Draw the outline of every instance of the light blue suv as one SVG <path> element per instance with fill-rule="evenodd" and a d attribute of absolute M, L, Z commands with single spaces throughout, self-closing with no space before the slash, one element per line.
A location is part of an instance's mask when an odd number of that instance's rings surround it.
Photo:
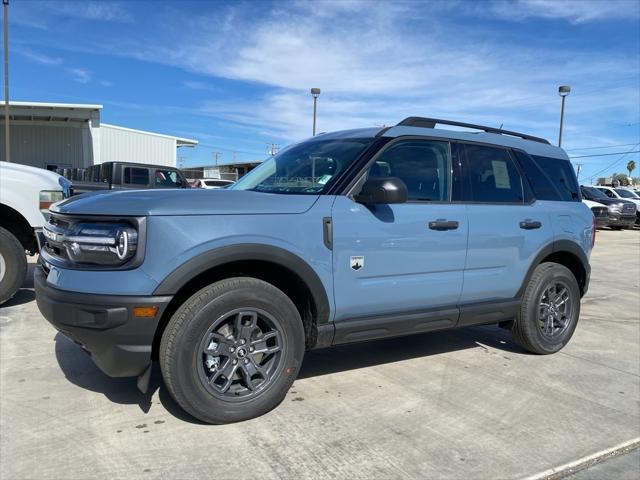
<path fill-rule="evenodd" d="M 45 227 L 35 285 L 39 310 L 56 328 L 83 347 L 103 371 L 112 376 L 138 376 L 138 386 L 145 392 L 153 359 L 158 359 L 168 391 L 187 412 L 205 422 L 226 423 L 260 416 L 280 403 L 297 375 L 306 349 L 482 324 L 498 324 L 511 330 L 518 344 L 539 355 L 558 351 L 569 341 L 577 325 L 581 299 L 589 284 L 589 256 L 596 236 L 592 212 L 581 201 L 579 186 L 566 153 L 545 140 L 514 132 L 444 120 L 411 117 L 390 128 L 360 129 L 319 135 L 289 147 L 260 165 L 228 190 L 165 190 L 123 191 L 82 195 L 52 206 L 50 222 Z M 456 131 L 435 128 L 438 124 L 455 125 Z"/>

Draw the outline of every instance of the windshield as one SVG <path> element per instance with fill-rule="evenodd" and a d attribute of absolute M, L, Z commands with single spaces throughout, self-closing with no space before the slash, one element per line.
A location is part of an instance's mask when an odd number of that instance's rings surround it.
<path fill-rule="evenodd" d="M 338 139 L 322 141 L 314 140 L 305 142 L 288 147 L 276 156 L 266 160 L 259 166 L 243 177 L 230 188 L 234 190 L 248 190 L 272 193 L 295 194 L 319 194 L 327 191 L 333 179 L 361 154 L 373 139 Z"/>
<path fill-rule="evenodd" d="M 582 187 L 582 191 L 584 196 L 588 198 L 602 198 L 607 199 L 610 197 L 608 197 L 602 192 L 596 188 L 592 187 Z"/>
<path fill-rule="evenodd" d="M 616 193 L 618 193 L 621 197 L 626 198 L 635 199 L 639 198 L 635 193 L 625 189 L 614 189 Z"/>

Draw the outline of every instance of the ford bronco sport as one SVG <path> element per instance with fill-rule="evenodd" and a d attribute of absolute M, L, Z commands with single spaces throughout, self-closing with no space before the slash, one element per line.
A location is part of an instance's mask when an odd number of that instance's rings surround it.
<path fill-rule="evenodd" d="M 577 325 L 581 298 L 587 290 L 590 272 L 589 257 L 595 237 L 594 215 L 582 202 L 574 171 L 564 151 L 539 138 L 514 132 L 444 120 L 411 117 L 390 128 L 361 129 L 322 134 L 289 147 L 263 163 L 227 190 L 165 190 L 125 191 L 77 196 L 52 206 L 35 280 L 38 308 L 57 329 L 82 346 L 103 371 L 112 376 L 138 376 L 139 389 L 146 391 L 152 360 L 158 359 L 167 390 L 187 412 L 205 422 L 224 423 L 253 418 L 270 410 L 281 402 L 300 369 L 305 349 L 482 324 L 497 324 L 510 329 L 516 342 L 531 353 L 548 354 L 558 351 L 569 341 Z M 435 128 L 439 124 L 467 127 L 465 132 Z"/>

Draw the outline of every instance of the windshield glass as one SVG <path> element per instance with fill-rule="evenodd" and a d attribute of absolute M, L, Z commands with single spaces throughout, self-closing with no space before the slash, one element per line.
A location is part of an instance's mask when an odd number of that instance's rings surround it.
<path fill-rule="evenodd" d="M 582 187 L 582 191 L 584 196 L 588 198 L 603 198 L 607 199 L 610 197 L 608 197 L 602 192 L 596 188 L 592 187 Z"/>
<path fill-rule="evenodd" d="M 277 156 L 267 159 L 259 166 L 243 177 L 230 188 L 234 190 L 248 190 L 272 193 L 295 194 L 319 194 L 325 192 L 339 173 L 358 157 L 373 139 L 338 139 L 322 141 L 313 140 L 290 146 L 280 152 Z"/>
<path fill-rule="evenodd" d="M 621 197 L 626 198 L 635 199 L 639 198 L 635 193 L 625 189 L 614 189 L 616 193 L 618 193 Z"/>

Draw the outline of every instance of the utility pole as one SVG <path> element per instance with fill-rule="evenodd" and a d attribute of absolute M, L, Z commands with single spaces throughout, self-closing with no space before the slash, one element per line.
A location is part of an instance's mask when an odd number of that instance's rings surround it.
<path fill-rule="evenodd" d="M 222 153 L 220 152 L 213 152 L 214 160 L 214 164 L 217 168 L 218 164 L 218 160 L 222 155 Z"/>
<path fill-rule="evenodd" d="M 576 173 L 576 177 L 579 179 L 580 174 L 583 163 L 578 162 L 577 164 L 576 162 L 577 169 Z"/>
<path fill-rule="evenodd" d="M 313 124 L 312 133 L 314 137 L 316 134 L 316 121 L 317 103 L 317 99 L 321 92 L 320 88 L 311 88 L 310 92 L 313 98 Z"/>
<path fill-rule="evenodd" d="M 6 161 L 10 163 L 10 147 L 9 106 L 9 85 L 8 62 L 8 14 L 9 0 L 3 0 L 4 28 L 4 89 L 5 111 L 5 149 Z"/>

